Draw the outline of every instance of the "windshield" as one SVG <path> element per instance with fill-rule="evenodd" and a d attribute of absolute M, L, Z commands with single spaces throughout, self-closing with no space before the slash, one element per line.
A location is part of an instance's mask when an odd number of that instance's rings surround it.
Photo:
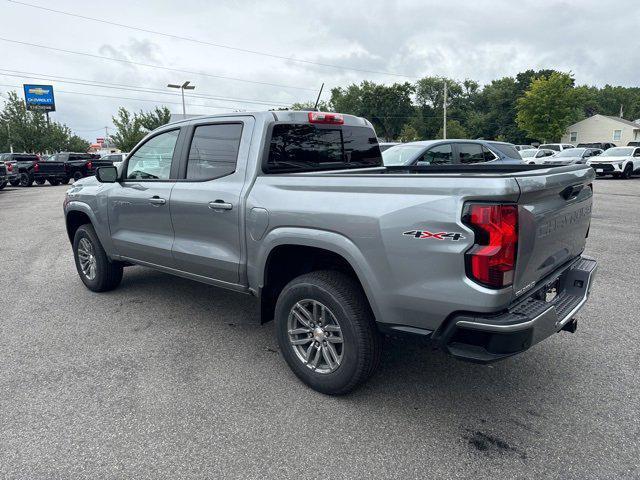
<path fill-rule="evenodd" d="M 556 154 L 555 153 L 555 157 L 566 157 L 564 158 L 571 157 L 581 157 L 585 150 L 584 148 L 569 148 L 571 149 L 566 149 Z"/>
<path fill-rule="evenodd" d="M 605 152 L 600 155 L 602 156 L 608 157 L 619 156 L 628 156 L 632 155 L 634 148 L 630 147 L 614 147 L 616 148 L 611 148 L 606 150 Z"/>
<path fill-rule="evenodd" d="M 529 149 L 525 150 L 521 150 L 520 153 L 521 157 L 524 158 L 528 158 L 535 157 L 535 156 L 538 151 L 537 149 Z"/>
<path fill-rule="evenodd" d="M 422 145 L 417 145 L 397 145 L 382 152 L 383 161 L 385 166 L 397 166 L 406 165 L 409 161 L 414 159 L 417 154 L 426 148 Z"/>

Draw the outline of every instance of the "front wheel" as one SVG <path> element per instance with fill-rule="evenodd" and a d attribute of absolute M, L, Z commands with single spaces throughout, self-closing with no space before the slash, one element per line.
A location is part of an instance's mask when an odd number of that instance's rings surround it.
<path fill-rule="evenodd" d="M 6 186 L 8 182 L 7 181 L 3 181 L 5 182 L 0 183 L 0 190 L 4 189 Z"/>
<path fill-rule="evenodd" d="M 280 349 L 287 363 L 299 379 L 315 390 L 325 394 L 338 395 L 347 393 L 366 381 L 374 372 L 379 364 L 383 340 L 376 327 L 372 312 L 362 289 L 356 280 L 342 273 L 333 271 L 317 271 L 299 276 L 287 284 L 279 295 L 275 310 L 276 333 Z"/>
<path fill-rule="evenodd" d="M 73 175 L 73 179 L 75 183 L 76 182 L 83 178 L 83 176 L 81 172 L 80 171 L 76 171 Z"/>
<path fill-rule="evenodd" d="M 67 185 L 68 184 L 70 179 L 67 177 L 65 177 L 65 178 L 61 180 L 61 182 L 63 185 Z"/>
<path fill-rule="evenodd" d="M 58 179 L 52 178 L 48 180 L 51 186 L 57 186 L 61 183 L 60 182 Z"/>
<path fill-rule="evenodd" d="M 79 227 L 74 236 L 73 248 L 76 267 L 79 275 L 86 287 L 95 292 L 102 292 L 114 289 L 120 284 L 123 274 L 123 265 L 119 262 L 113 262 L 109 260 L 98 238 L 92 225 L 86 224 Z"/>
<path fill-rule="evenodd" d="M 631 178 L 633 170 L 631 164 L 627 164 L 619 178 L 623 179 L 627 179 Z"/>
<path fill-rule="evenodd" d="M 13 180 L 11 180 L 9 181 L 10 185 L 14 187 L 19 186 L 20 184 L 20 180 L 21 179 L 17 178 Z"/>
<path fill-rule="evenodd" d="M 24 172 L 20 174 L 20 186 L 25 187 L 31 187 L 34 181 L 34 180 L 33 176 L 26 172 Z"/>

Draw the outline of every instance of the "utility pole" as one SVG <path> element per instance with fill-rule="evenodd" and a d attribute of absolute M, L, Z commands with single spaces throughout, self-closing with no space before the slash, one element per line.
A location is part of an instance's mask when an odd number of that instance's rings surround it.
<path fill-rule="evenodd" d="M 445 79 L 444 81 L 444 85 L 443 106 L 443 139 L 447 139 L 447 84 Z"/>
<path fill-rule="evenodd" d="M 13 148 L 13 146 L 11 140 L 11 136 L 10 125 L 8 122 L 7 124 L 8 138 L 10 149 L 10 153 L 14 153 Z"/>
<path fill-rule="evenodd" d="M 191 90 L 195 89 L 195 85 L 189 85 L 191 81 L 187 81 L 182 84 L 183 85 L 172 84 L 168 84 L 167 87 L 172 88 L 180 89 L 181 90 L 182 100 L 183 112 L 183 116 L 186 116 L 186 112 L 184 94 L 184 90 Z"/>

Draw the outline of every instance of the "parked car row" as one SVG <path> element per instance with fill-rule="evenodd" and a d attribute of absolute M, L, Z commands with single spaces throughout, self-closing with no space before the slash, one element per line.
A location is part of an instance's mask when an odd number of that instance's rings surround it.
<path fill-rule="evenodd" d="M 41 186 L 48 181 L 51 185 L 67 184 L 72 178 L 75 182 L 82 178 L 95 175 L 96 169 L 101 166 L 113 165 L 112 160 L 103 158 L 96 154 L 68 152 L 63 152 L 43 157 L 35 154 L 23 153 L 6 153 L 0 154 L 0 163 L 4 168 L 6 180 L 0 174 L 0 189 L 9 183 L 13 186 L 31 187 L 34 183 Z"/>

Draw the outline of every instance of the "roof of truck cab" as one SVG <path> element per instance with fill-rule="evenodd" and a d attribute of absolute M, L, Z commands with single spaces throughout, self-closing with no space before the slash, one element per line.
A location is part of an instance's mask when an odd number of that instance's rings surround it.
<path fill-rule="evenodd" d="M 308 110 L 274 110 L 272 111 L 253 111 L 233 112 L 217 114 L 198 116 L 184 119 L 166 124 L 158 128 L 163 128 L 170 125 L 173 126 L 194 122 L 199 123 L 222 118 L 251 116 L 264 119 L 268 122 L 294 122 L 309 123 L 308 118 L 308 114 L 314 111 Z M 364 118 L 346 114 L 341 114 L 345 121 L 344 125 L 351 126 L 371 126 L 370 122 Z M 338 112 L 324 112 L 327 113 L 340 113 Z"/>

